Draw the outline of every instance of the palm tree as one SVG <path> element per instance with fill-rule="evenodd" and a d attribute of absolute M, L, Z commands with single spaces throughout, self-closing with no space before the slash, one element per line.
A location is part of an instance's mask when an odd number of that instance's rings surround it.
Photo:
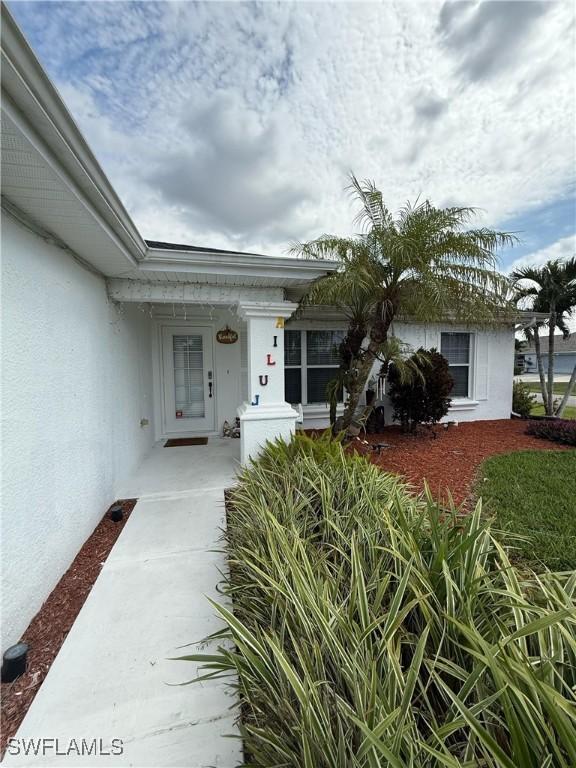
<path fill-rule="evenodd" d="M 497 248 L 515 243 L 514 235 L 484 228 L 464 229 L 476 211 L 468 207 L 435 208 L 429 201 L 405 205 L 394 218 L 373 181 L 359 181 L 351 175 L 351 192 L 361 205 L 355 224 L 360 225 L 362 232 L 350 238 L 324 235 L 308 243 L 296 243 L 290 249 L 292 253 L 312 258 L 330 258 L 340 261 L 340 269 L 314 283 L 301 303 L 330 305 L 338 308 L 348 317 L 348 330 L 340 349 L 339 381 L 346 389 L 348 395 L 341 427 L 346 428 L 352 420 L 374 363 L 379 360 L 386 365 L 395 350 L 391 328 L 394 319 L 401 315 L 428 322 L 452 320 L 477 324 L 493 321 L 496 313 L 511 309 L 506 294 L 510 284 L 496 269 Z"/>
<path fill-rule="evenodd" d="M 548 314 L 548 320 L 537 322 L 534 327 L 525 329 L 526 340 L 534 343 L 543 401 L 546 414 L 550 416 L 555 415 L 553 401 L 555 331 L 559 329 L 565 338 L 571 333 L 566 323 L 576 308 L 576 257 L 563 261 L 558 259 L 549 261 L 541 267 L 527 267 L 515 270 L 511 275 L 516 288 L 515 299 L 522 305 L 531 300 L 531 309 L 536 312 Z M 544 369 L 540 344 L 540 329 L 548 327 L 548 337 L 549 341 L 547 378 Z M 556 415 L 562 415 L 576 380 L 576 366 L 566 393 Z"/>

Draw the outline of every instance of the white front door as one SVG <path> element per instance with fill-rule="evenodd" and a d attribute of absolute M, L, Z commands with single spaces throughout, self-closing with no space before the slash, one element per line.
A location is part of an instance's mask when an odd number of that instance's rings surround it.
<path fill-rule="evenodd" d="M 162 337 L 164 423 L 166 433 L 186 433 L 214 431 L 215 419 L 215 399 L 212 339 L 212 329 L 207 327 L 162 327 Z"/>

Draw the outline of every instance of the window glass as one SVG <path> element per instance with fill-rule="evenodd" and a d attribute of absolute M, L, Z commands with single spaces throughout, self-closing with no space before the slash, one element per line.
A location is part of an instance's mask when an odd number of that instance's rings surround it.
<path fill-rule="evenodd" d="M 336 377 L 338 368 L 333 367 L 326 368 L 309 368 L 307 373 L 308 404 L 325 404 L 329 401 L 326 390 L 328 383 Z M 340 391 L 339 400 L 343 399 Z"/>
<path fill-rule="evenodd" d="M 288 366 L 301 364 L 301 331 L 287 330 L 284 335 L 284 345 L 285 365 Z"/>
<path fill-rule="evenodd" d="M 454 381 L 454 385 L 450 395 L 453 397 L 468 397 L 469 393 L 470 371 L 470 334 L 466 333 L 447 333 L 441 333 L 441 353 L 447 360 L 449 364 L 449 371 Z"/>
<path fill-rule="evenodd" d="M 469 366 L 450 366 L 449 370 L 454 382 L 454 386 L 450 394 L 451 397 L 467 397 L 469 392 Z"/>
<path fill-rule="evenodd" d="M 307 331 L 307 362 L 308 366 L 315 365 L 339 365 L 340 360 L 339 355 L 339 346 L 344 337 L 344 331 L 323 330 L 319 331 Z"/>
<path fill-rule="evenodd" d="M 441 353 L 447 360 L 449 364 L 468 364 L 470 351 L 470 334 L 466 333 L 441 333 Z"/>
<path fill-rule="evenodd" d="M 339 354 L 339 346 L 345 335 L 344 330 L 328 330 L 314 331 L 286 330 L 284 335 L 285 351 L 285 400 L 292 404 L 307 404 L 326 405 L 328 401 L 326 390 L 327 384 L 336 377 L 340 361 Z M 343 392 L 341 388 L 337 399 L 342 402 Z"/>
<path fill-rule="evenodd" d="M 287 402 L 294 405 L 302 402 L 302 391 L 301 368 L 285 368 L 285 398 Z"/>

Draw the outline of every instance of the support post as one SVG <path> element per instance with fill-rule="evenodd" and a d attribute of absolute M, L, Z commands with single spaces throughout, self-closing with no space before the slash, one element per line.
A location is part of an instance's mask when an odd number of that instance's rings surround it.
<path fill-rule="evenodd" d="M 293 314 L 298 305 L 291 302 L 243 302 L 238 305 L 238 315 L 247 322 L 248 373 L 249 400 L 241 405 L 238 411 L 241 424 L 241 460 L 244 465 L 251 458 L 255 458 L 267 441 L 282 437 L 288 439 L 294 434 L 297 413 L 285 400 L 284 377 L 284 321 Z"/>

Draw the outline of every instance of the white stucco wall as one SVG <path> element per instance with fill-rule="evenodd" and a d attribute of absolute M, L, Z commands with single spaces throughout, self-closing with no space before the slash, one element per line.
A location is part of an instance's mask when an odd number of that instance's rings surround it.
<path fill-rule="evenodd" d="M 472 334 L 471 397 L 466 399 L 454 399 L 449 414 L 444 420 L 466 421 L 508 419 L 511 413 L 514 352 L 514 328 L 502 326 L 492 330 L 463 326 L 433 324 L 395 323 L 394 332 L 396 336 L 415 350 L 420 347 L 440 349 L 440 335 L 442 331 L 460 331 Z M 304 428 L 324 428 L 328 426 L 328 406 L 304 406 Z M 346 328 L 346 322 L 308 320 L 303 319 L 289 322 L 287 329 Z M 387 423 L 392 423 L 393 410 L 389 400 L 386 396 L 383 401 Z M 376 362 L 372 373 L 376 376 L 381 366 Z"/>
<path fill-rule="evenodd" d="M 2 650 L 17 640 L 113 500 L 120 479 L 134 468 L 153 440 L 153 404 L 151 362 L 150 320 L 135 306 L 126 306 L 122 312 L 108 302 L 104 279 L 81 266 L 66 251 L 48 244 L 5 214 L 2 225 Z M 150 419 L 149 427 L 140 427 L 140 419 Z"/>

